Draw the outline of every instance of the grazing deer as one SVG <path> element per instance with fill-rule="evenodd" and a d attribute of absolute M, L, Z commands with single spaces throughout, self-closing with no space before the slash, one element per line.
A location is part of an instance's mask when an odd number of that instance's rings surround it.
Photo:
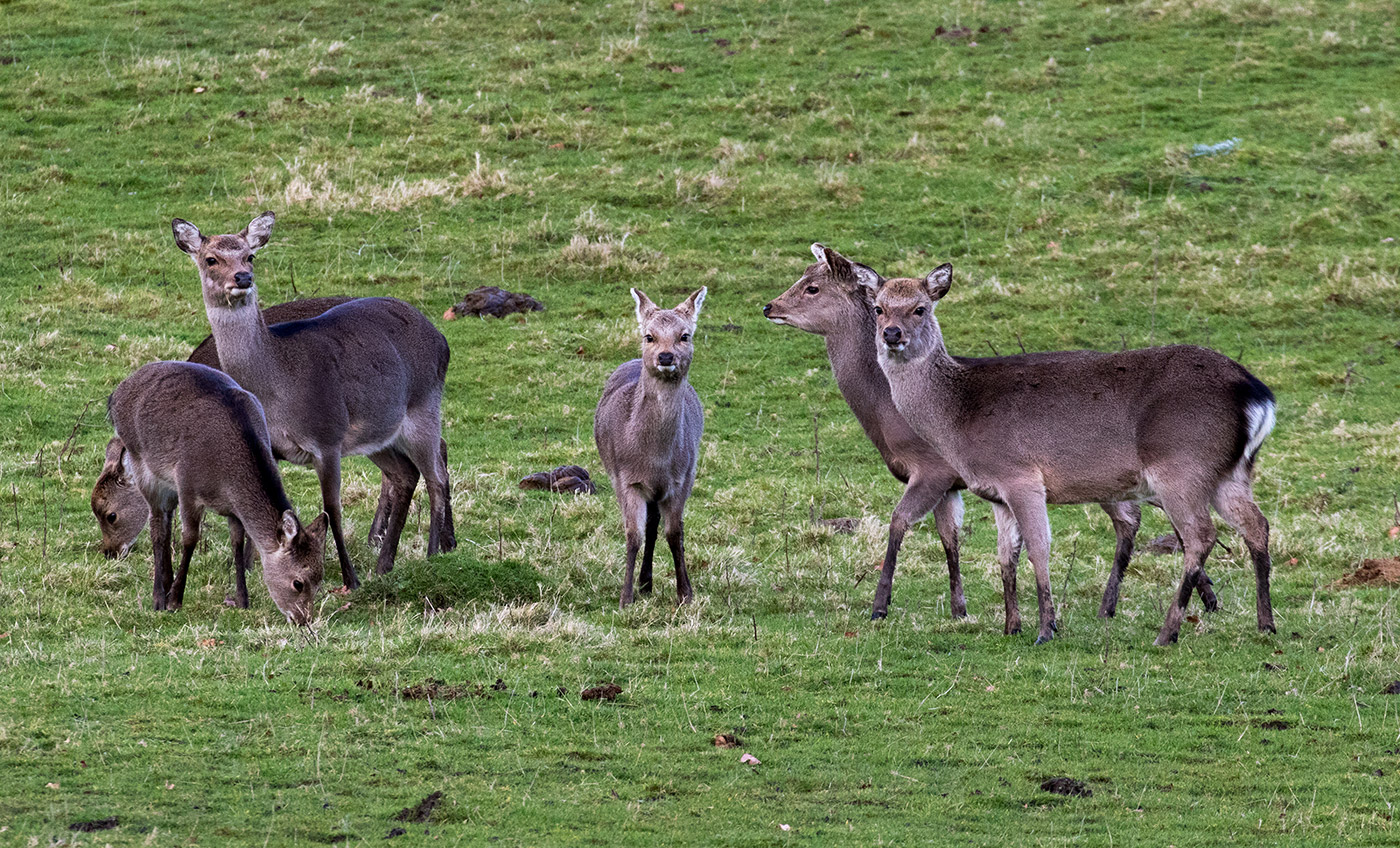
<path fill-rule="evenodd" d="M 119 439 L 109 442 L 103 467 L 95 483 L 90 502 L 101 533 L 100 551 L 109 559 L 124 557 L 149 521 L 149 511 L 144 497 L 132 487 L 124 484 L 125 478 L 116 460 L 120 455 L 122 445 Z M 300 300 L 271 306 L 262 310 L 263 322 L 270 324 L 314 317 L 333 307 L 354 300 L 349 297 L 325 297 Z M 378 506 L 368 536 L 369 544 L 377 546 L 382 539 L 384 524 L 396 497 L 410 498 L 417 481 L 417 469 L 412 469 L 412 479 L 397 480 L 387 475 L 383 475 Z M 193 351 L 187 361 L 220 369 L 216 345 L 210 334 Z M 444 441 L 440 447 L 446 464 L 446 447 Z"/>
<path fill-rule="evenodd" d="M 666 537 L 675 567 L 678 605 L 693 601 L 693 592 L 686 568 L 683 541 L 683 509 L 693 486 L 703 425 L 703 411 L 697 394 L 686 378 L 694 351 L 692 338 L 707 289 L 701 288 L 672 310 L 661 309 L 636 288 L 631 290 L 642 340 L 642 357 L 625 362 L 608 378 L 595 414 L 594 433 L 602 463 L 610 478 L 622 513 L 626 542 L 627 565 L 619 606 L 626 607 L 634 600 L 634 572 L 639 548 L 643 555 L 638 587 L 643 595 L 652 590 L 652 561 L 658 526 L 664 516 Z"/>
<path fill-rule="evenodd" d="M 313 617 L 312 603 L 323 580 L 326 514 L 304 527 L 299 523 L 281 482 L 272 452 L 266 420 L 258 400 L 225 374 L 206 366 L 182 362 L 155 362 L 142 367 L 121 383 L 108 398 L 108 414 L 120 441 L 116 462 L 148 503 L 154 557 L 153 602 L 155 610 L 175 610 L 182 605 L 188 568 L 196 545 L 203 511 L 208 508 L 228 517 L 235 551 L 237 605 L 248 607 L 246 572 L 252 556 L 247 540 L 259 551 L 265 583 L 275 604 L 292 623 L 306 626 Z M 182 550 L 178 571 L 172 573 L 171 541 L 172 511 L 179 506 Z"/>
<path fill-rule="evenodd" d="M 265 326 L 259 314 L 252 261 L 255 252 L 268 242 L 276 216 L 265 211 L 238 234 L 206 237 L 190 222 L 174 218 L 172 228 L 177 245 L 191 257 L 199 271 L 204 302 L 223 369 L 263 402 L 276 455 L 315 469 L 347 589 L 360 585 L 346 550 L 341 524 L 340 465 L 343 455 L 367 455 L 396 486 L 416 484 L 416 475 L 424 477 L 430 502 L 429 556 L 455 547 L 448 511 L 448 475 L 441 447 L 440 406 L 450 352 L 445 338 L 418 310 L 393 298 L 360 298 L 333 308 L 314 318 Z M 382 574 L 392 570 L 410 499 L 394 499 L 385 522 L 377 569 Z"/>
<path fill-rule="evenodd" d="M 1007 505 L 1013 515 L 1035 572 L 1040 620 L 1037 645 L 1052 638 L 1055 624 L 1048 569 L 1050 533 L 1046 504 L 1150 500 L 1164 509 L 1184 546 L 1184 573 L 1155 643 L 1163 646 L 1176 640 L 1191 592 L 1204 580 L 1203 564 L 1216 539 L 1210 506 L 1243 535 L 1255 567 L 1257 627 L 1275 633 L 1269 590 L 1268 523 L 1252 499 L 1251 472 L 1257 452 L 1274 425 L 1276 404 L 1269 389 L 1239 364 L 1216 352 L 1193 346 L 1171 346 L 1107 353 L 1086 351 L 1028 354 L 977 359 L 950 356 L 933 311 L 952 286 L 952 266 L 944 263 L 923 279 L 891 279 L 878 286 L 875 302 L 879 362 L 890 383 L 894 403 L 915 430 L 955 467 L 970 491 Z"/>
<path fill-rule="evenodd" d="M 823 336 L 838 388 L 893 476 L 907 487 L 892 516 L 887 547 L 872 610 L 872 620 L 887 616 L 897 557 L 907 530 L 932 510 L 936 528 L 945 551 L 949 574 L 951 615 L 957 619 L 967 615 L 959 564 L 959 528 L 963 506 L 959 492 L 964 486 L 956 470 L 911 428 L 895 407 L 885 375 L 879 365 L 874 341 L 875 319 L 872 292 L 884 280 L 876 271 L 818 243 L 810 247 L 816 260 L 788 290 L 763 308 L 764 315 L 773 322 Z M 1099 616 L 1112 617 L 1116 611 L 1119 584 L 1132 554 L 1141 515 L 1135 502 L 1103 504 L 1118 537 L 1114 561 Z M 1016 570 L 1020 546 L 1012 517 L 1003 505 L 993 503 L 997 526 L 1011 535 L 999 547 L 1004 584 L 1005 624 L 1007 634 L 1020 632 L 1020 617 L 1016 594 Z M 1217 602 L 1206 581 L 1199 587 L 1208 608 L 1214 609 Z"/>

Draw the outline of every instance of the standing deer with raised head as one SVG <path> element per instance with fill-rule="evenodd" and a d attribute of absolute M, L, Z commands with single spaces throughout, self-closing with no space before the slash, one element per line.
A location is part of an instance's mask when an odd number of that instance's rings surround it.
<path fill-rule="evenodd" d="M 959 528 L 962 511 L 960 491 L 964 486 L 956 470 L 927 442 L 918 436 L 896 408 L 876 351 L 873 292 L 883 280 L 877 272 L 817 242 L 810 247 L 816 260 L 789 289 L 762 309 L 768 320 L 822 336 L 839 390 L 891 473 L 907 487 L 890 520 L 888 542 L 872 611 L 872 620 L 887 616 L 897 557 L 907 530 L 931 511 L 948 562 L 951 616 L 961 619 L 967 615 L 959 564 Z M 1099 613 L 1102 618 L 1115 615 L 1120 581 L 1132 554 L 1141 514 L 1135 502 L 1101 504 L 1114 526 L 1117 542 L 1114 561 Z M 1020 632 L 1020 616 L 1016 593 L 1016 571 L 1020 545 L 1012 516 L 1004 505 L 993 503 L 996 523 L 1003 538 L 998 548 L 1004 583 L 1005 625 L 1007 634 Z M 1215 609 L 1216 600 L 1206 580 L 1199 585 L 1206 608 Z"/>
<path fill-rule="evenodd" d="M 652 590 L 652 559 L 659 525 L 664 518 L 665 534 L 675 567 L 678 605 L 688 603 L 694 598 L 685 563 L 683 536 L 683 511 L 694 482 L 703 425 L 703 411 L 697 394 L 687 378 L 693 354 L 693 335 L 707 289 L 702 287 L 674 309 L 661 309 L 639 290 L 631 289 L 642 339 L 641 358 L 625 362 L 608 378 L 595 414 L 594 435 L 602 463 L 610 478 L 621 510 L 626 538 L 626 572 L 619 605 L 625 607 L 634 600 L 634 575 L 638 552 L 643 554 L 637 589 L 644 595 Z"/>
<path fill-rule="evenodd" d="M 1155 643 L 1161 646 L 1176 640 L 1192 590 L 1204 580 L 1203 564 L 1216 539 L 1210 506 L 1243 535 L 1255 567 L 1257 624 L 1260 631 L 1275 632 L 1269 590 L 1268 524 L 1252 498 L 1251 472 L 1258 450 L 1274 425 L 1276 403 L 1268 388 L 1236 362 L 1216 352 L 1184 345 L 1105 353 L 1082 351 L 969 359 L 950 356 L 933 311 L 952 286 L 952 266 L 944 264 L 922 279 L 889 279 L 879 286 L 875 300 L 879 361 L 889 381 L 895 404 L 914 429 L 954 466 L 971 492 L 1006 504 L 1016 521 L 1035 572 L 1040 622 L 1037 644 L 1051 639 L 1055 624 L 1048 569 L 1050 534 L 1046 503 L 1076 503 L 1150 499 L 1165 511 L 1184 546 L 1184 574 Z"/>
<path fill-rule="evenodd" d="M 144 497 L 133 487 L 126 485 L 126 478 L 116 460 L 121 455 L 122 443 L 117 439 L 108 443 L 104 464 L 95 483 L 90 502 L 101 533 L 100 550 L 107 559 L 124 557 L 149 522 L 149 509 Z M 416 468 L 409 467 L 401 480 L 387 474 L 382 476 L 380 498 L 368 535 L 369 544 L 377 546 L 382 542 L 384 526 L 397 498 L 410 498 L 418 479 Z M 314 317 L 331 308 L 354 300 L 350 297 L 323 297 L 298 300 L 266 307 L 261 311 L 264 323 L 271 324 Z M 192 352 L 186 361 L 221 369 L 214 337 L 209 335 Z M 446 465 L 446 447 L 444 441 L 439 447 Z M 450 505 L 446 516 L 451 521 Z"/>
<path fill-rule="evenodd" d="M 268 242 L 276 216 L 265 211 L 239 233 L 206 237 L 190 222 L 174 218 L 172 228 L 177 245 L 191 257 L 199 272 L 204 303 L 223 369 L 264 404 L 275 452 L 290 462 L 312 467 L 317 475 L 346 587 L 355 589 L 360 583 L 346 551 L 341 523 L 340 466 L 342 455 L 367 455 L 385 475 L 404 482 L 415 472 L 424 478 L 430 502 L 429 556 L 455 547 L 448 515 L 448 475 L 441 449 L 440 406 L 450 352 L 445 338 L 420 311 L 393 298 L 362 298 L 340 305 L 310 319 L 265 325 L 259 314 L 253 268 L 254 253 Z M 376 570 L 382 574 L 392 569 L 410 500 L 396 498 L 386 522 Z"/>
<path fill-rule="evenodd" d="M 205 366 L 183 362 L 155 362 L 138 369 L 111 393 L 107 411 L 118 436 L 116 464 L 148 503 L 153 551 L 153 605 L 156 610 L 175 610 L 182 606 L 188 568 L 198 539 L 201 514 L 207 508 L 228 517 L 235 551 L 237 606 L 248 607 L 246 573 L 252 556 L 248 540 L 258 549 L 264 581 L 275 604 L 293 624 L 307 625 L 315 614 L 312 605 L 323 578 L 327 516 L 323 513 L 307 527 L 300 524 L 286 495 L 273 457 L 264 413 L 256 398 L 225 374 Z M 173 571 L 171 552 L 172 511 L 179 506 L 182 550 L 178 571 Z"/>

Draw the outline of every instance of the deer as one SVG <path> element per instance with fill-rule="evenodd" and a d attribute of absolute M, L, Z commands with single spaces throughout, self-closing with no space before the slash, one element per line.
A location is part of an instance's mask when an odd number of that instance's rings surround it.
<path fill-rule="evenodd" d="M 931 512 L 945 553 L 949 576 L 951 617 L 966 618 L 967 611 L 959 565 L 959 535 L 963 507 L 960 492 L 965 487 L 957 472 L 928 442 L 919 437 L 896 409 L 874 345 L 875 314 L 872 293 L 885 279 L 867 265 L 855 262 L 819 242 L 810 247 L 816 261 L 781 295 L 763 307 L 763 314 L 775 324 L 786 325 L 823 337 L 838 389 L 889 470 L 906 488 L 889 521 L 888 541 L 872 609 L 872 621 L 887 617 L 898 554 L 907 530 Z M 1117 539 L 1114 560 L 1098 615 L 1105 618 L 1115 616 L 1120 584 L 1131 557 L 1141 518 L 1136 502 L 1101 504 L 1113 525 Z M 1013 518 L 1003 504 L 991 504 L 1002 541 L 998 548 L 1004 584 L 1005 632 L 1009 635 L 1021 632 L 1016 589 L 1016 574 L 1020 545 Z M 1219 604 L 1207 580 L 1199 585 L 1205 607 L 1214 610 Z"/>
<path fill-rule="evenodd" d="M 1243 537 L 1255 570 L 1258 631 L 1276 633 L 1269 589 L 1268 523 L 1253 499 L 1252 474 L 1257 455 L 1276 420 L 1276 400 L 1268 387 L 1237 362 L 1217 352 L 1186 344 L 1113 352 L 1073 351 L 972 358 L 950 356 L 934 312 L 953 284 L 952 265 L 944 263 L 924 277 L 889 279 L 874 288 L 878 361 L 889 382 L 894 403 L 909 424 L 955 468 L 968 489 L 1011 510 L 1035 573 L 1039 618 L 1038 645 L 1052 640 L 1056 625 L 1048 568 L 1050 532 L 1047 504 L 1151 500 L 1165 512 L 1184 547 L 1183 575 L 1154 644 L 1163 646 L 1176 642 L 1191 593 L 1205 579 L 1203 566 L 1218 537 L 1210 513 L 1211 506 Z"/>
<path fill-rule="evenodd" d="M 312 605 L 323 579 L 327 517 L 324 512 L 307 527 L 298 521 L 277 469 L 264 412 L 256 397 L 219 370 L 186 362 L 154 362 L 142 367 L 116 387 L 108 399 L 108 415 L 119 440 L 117 466 L 148 503 L 153 551 L 153 609 L 174 611 L 182 607 L 189 564 L 198 541 L 201 516 L 207 508 L 228 517 L 235 551 L 236 605 L 248 608 L 246 573 L 254 546 L 262 562 L 263 579 L 275 604 L 291 623 L 306 626 L 315 614 Z M 179 507 L 182 551 L 178 571 L 172 571 L 172 512 Z"/>
<path fill-rule="evenodd" d="M 103 464 L 89 500 L 101 534 L 99 549 L 107 559 L 123 559 L 149 522 L 149 511 L 144 498 L 136 489 L 128 485 L 120 467 L 121 441 L 115 438 L 108 443 Z M 417 481 L 416 468 L 412 470 L 411 479 L 397 480 L 387 475 L 382 477 L 379 501 L 366 541 L 377 548 L 382 541 L 384 524 L 396 497 L 410 498 Z M 305 299 L 269 306 L 262 310 L 263 321 L 268 324 L 314 317 L 333 307 L 349 302 L 355 298 L 338 296 Z M 193 350 L 187 361 L 219 369 L 220 364 L 213 336 L 209 335 Z M 439 445 L 446 465 L 446 441 Z M 451 522 L 450 504 L 446 515 Z"/>
<path fill-rule="evenodd" d="M 641 339 L 641 357 L 624 363 L 608 377 L 595 413 L 594 436 L 600 458 L 612 484 L 622 515 L 626 544 L 626 568 L 619 606 L 624 609 L 634 601 L 634 582 L 642 595 L 651 594 L 653 554 L 659 526 L 664 517 L 666 540 L 672 556 L 676 577 L 678 606 L 693 602 L 693 591 L 685 564 L 683 512 L 694 483 L 704 420 L 700 399 L 687 378 L 693 355 L 693 334 L 708 288 L 702 287 L 673 309 L 661 309 L 642 292 L 631 288 Z M 635 575 L 638 550 L 642 553 L 640 575 Z"/>
<path fill-rule="evenodd" d="M 254 256 L 269 240 L 276 215 L 266 210 L 238 233 L 205 237 L 195 225 L 178 217 L 171 222 L 175 241 L 198 268 L 204 305 L 223 370 L 259 398 L 267 415 L 273 448 L 284 460 L 315 469 L 346 589 L 360 586 L 343 538 L 339 471 L 343 455 L 366 455 L 397 486 L 424 479 L 431 509 L 426 553 L 430 556 L 455 548 L 448 503 L 448 474 L 442 447 L 440 407 L 450 354 L 446 339 L 422 313 L 401 300 L 382 297 L 354 299 L 312 318 L 267 325 L 261 320 L 253 264 Z M 382 575 L 392 570 L 409 506 L 409 497 L 394 498 L 384 522 L 376 572 Z"/>

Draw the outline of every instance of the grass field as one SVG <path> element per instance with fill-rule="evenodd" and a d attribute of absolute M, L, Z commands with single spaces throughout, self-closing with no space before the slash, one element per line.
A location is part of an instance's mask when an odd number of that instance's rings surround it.
<path fill-rule="evenodd" d="M 604 844 L 1393 845 L 1400 792 L 1400 698 L 1381 692 L 1400 672 L 1395 588 L 1335 586 L 1365 558 L 1400 556 L 1400 252 L 1400 6 L 1387 0 L 1175 0 L 904 3 L 752 2 L 242 3 L 226 9 L 170 0 L 102 4 L 0 0 L 0 647 L 0 845 Z M 837 393 L 819 338 L 764 322 L 759 309 L 800 275 L 818 239 L 892 277 L 953 262 L 959 282 L 938 314 L 954 354 L 1198 343 L 1240 359 L 1279 396 L 1278 425 L 1260 457 L 1255 491 L 1271 523 L 1277 636 L 1254 632 L 1252 569 L 1236 535 L 1208 562 L 1224 607 L 1187 625 L 1176 647 L 1150 647 L 1181 566 L 1178 556 L 1137 555 L 1115 620 L 1094 617 L 1114 544 L 1108 521 L 1094 506 L 1054 508 L 1051 569 L 1062 629 L 1048 646 L 1004 635 L 990 509 L 969 496 L 964 551 L 970 620 L 950 621 L 943 555 L 929 523 L 907 539 L 888 620 L 868 621 L 886 522 L 900 492 Z M 316 642 L 288 628 L 255 579 L 251 611 L 227 609 L 231 562 L 221 521 L 208 521 L 182 612 L 150 612 L 150 541 L 119 562 L 102 559 L 87 498 L 109 436 L 104 397 L 143 362 L 184 357 L 208 331 L 194 270 L 169 235 L 176 215 L 211 233 L 237 231 L 264 208 L 279 215 L 257 277 L 265 304 L 313 294 L 396 295 L 435 317 L 478 284 L 529 292 L 549 307 L 527 318 L 439 323 L 454 348 L 444 411 L 460 550 L 425 560 L 426 504 L 415 503 L 396 570 L 348 597 L 325 594 Z M 624 542 L 611 490 L 578 499 L 516 489 L 526 473 L 578 462 L 600 477 L 590 415 L 607 373 L 636 352 L 630 285 L 669 305 L 708 285 L 691 375 L 708 417 L 686 532 L 698 602 L 677 611 L 664 555 L 655 597 L 617 611 Z M 374 560 L 364 540 L 379 483 L 365 459 L 346 462 L 347 531 L 362 575 Z M 313 474 L 283 467 L 303 517 L 318 508 Z M 1061 775 L 1085 782 L 1092 797 L 1051 795 L 1040 784 Z M 860 519 L 851 537 L 815 524 L 830 516 Z M 580 691 L 610 681 L 618 699 L 582 701 Z M 1232 140 L 1231 151 L 1193 157 L 1193 146 Z M 1139 541 L 1169 529 L 1154 512 Z M 1026 567 L 1021 608 L 1035 616 Z"/>

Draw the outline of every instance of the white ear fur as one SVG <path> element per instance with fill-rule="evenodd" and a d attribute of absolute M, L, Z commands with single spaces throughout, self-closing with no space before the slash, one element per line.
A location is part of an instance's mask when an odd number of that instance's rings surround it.
<path fill-rule="evenodd" d="M 636 305 L 636 317 L 639 325 L 644 331 L 646 322 L 650 316 L 657 308 L 653 302 L 642 292 L 638 289 L 632 288 L 631 293 Z"/>
<path fill-rule="evenodd" d="M 928 274 L 924 281 L 924 286 L 932 298 L 936 301 L 946 295 L 952 285 L 953 270 L 951 264 L 945 263 Z"/>
<path fill-rule="evenodd" d="M 697 321 L 703 304 L 707 296 L 707 287 L 702 287 L 701 289 L 693 293 L 687 300 L 677 307 L 675 311 L 687 314 L 693 323 Z"/>
<path fill-rule="evenodd" d="M 825 246 L 820 243 L 813 243 L 810 248 L 813 255 L 818 262 L 826 264 L 825 250 L 826 250 Z"/>
<path fill-rule="evenodd" d="M 858 263 L 852 263 L 853 270 L 858 284 L 873 291 L 878 289 L 884 280 L 872 269 Z"/>
<path fill-rule="evenodd" d="M 197 227 L 184 219 L 176 218 L 172 222 L 172 230 L 176 244 L 185 252 L 193 257 L 203 245 L 204 238 Z"/>
<path fill-rule="evenodd" d="M 241 234 L 248 243 L 251 250 L 255 251 L 266 245 L 269 240 L 275 220 L 275 214 L 271 211 L 266 211 L 251 221 Z"/>
<path fill-rule="evenodd" d="M 292 510 L 287 510 L 282 513 L 280 529 L 281 543 L 288 546 L 300 531 L 300 527 L 295 515 Z"/>

